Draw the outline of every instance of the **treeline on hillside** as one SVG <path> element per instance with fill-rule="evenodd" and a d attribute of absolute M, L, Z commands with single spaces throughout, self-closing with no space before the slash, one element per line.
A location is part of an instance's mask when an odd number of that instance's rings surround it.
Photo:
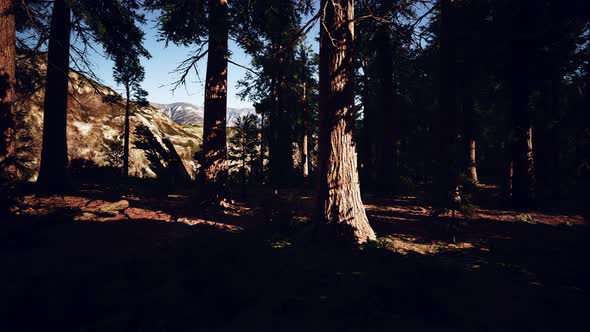
<path fill-rule="evenodd" d="M 132 106 L 147 99 L 140 85 L 145 75 L 139 59 L 150 57 L 143 45 L 144 12 L 151 11 L 157 16 L 157 27 L 162 41 L 194 48 L 194 53 L 177 67 L 181 86 L 198 61 L 206 61 L 203 141 L 197 201 L 216 206 L 228 198 L 229 167 L 239 167 L 241 184 L 267 183 L 280 189 L 303 182 L 317 185 L 319 229 L 359 243 L 375 238 L 361 202 L 361 190 L 387 195 L 402 193 L 424 185 L 433 204 L 442 208 L 451 206 L 457 191 L 472 191 L 480 181 L 499 183 L 515 206 L 527 208 L 548 197 L 557 198 L 565 194 L 583 193 L 573 184 L 589 177 L 590 7 L 587 1 L 433 0 L 321 0 L 181 1 L 159 0 L 81 0 L 29 1 L 0 0 L 1 147 L 4 181 L 14 181 L 14 118 L 16 49 L 48 49 L 48 66 L 45 88 L 43 142 L 38 188 L 48 193 L 70 189 L 66 138 L 67 74 L 70 64 L 90 72 L 87 51 L 98 43 L 115 63 L 115 80 L 125 88 L 126 116 L 123 175 L 128 174 L 129 124 Z M 232 63 L 227 44 L 231 38 L 253 59 L 244 78 L 239 83 L 241 97 L 254 102 L 259 118 L 242 118 L 231 137 L 229 154 L 226 121 L 228 63 Z M 319 28 L 319 55 L 311 45 L 313 27 Z"/>

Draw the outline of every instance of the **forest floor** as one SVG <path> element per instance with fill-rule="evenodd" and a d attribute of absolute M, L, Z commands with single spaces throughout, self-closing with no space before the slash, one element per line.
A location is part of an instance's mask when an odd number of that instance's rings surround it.
<path fill-rule="evenodd" d="M 313 211 L 313 191 L 304 189 L 286 190 L 276 199 L 268 188 L 255 188 L 223 210 L 201 210 L 191 203 L 190 191 L 171 192 L 147 185 L 85 185 L 75 194 L 60 196 L 39 196 L 24 192 L 9 217 L 0 222 L 0 311 L 5 315 L 0 324 L 12 327 L 6 331 L 52 330 L 101 331 L 227 331 L 378 330 L 386 329 L 466 331 L 577 331 L 590 324 L 590 262 L 589 233 L 583 217 L 576 210 L 543 208 L 532 211 L 519 211 L 503 208 L 494 186 L 480 186 L 473 199 L 476 204 L 469 219 L 458 214 L 449 232 L 449 213 L 436 216 L 420 195 L 383 198 L 364 196 L 368 217 L 380 239 L 359 250 L 345 250 L 309 240 L 309 221 Z"/>

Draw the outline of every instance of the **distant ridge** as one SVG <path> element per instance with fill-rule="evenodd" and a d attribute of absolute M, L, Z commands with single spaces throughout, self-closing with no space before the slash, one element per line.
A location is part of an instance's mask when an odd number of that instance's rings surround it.
<path fill-rule="evenodd" d="M 184 125 L 195 126 L 202 126 L 204 117 L 204 107 L 182 102 L 175 103 L 167 104 L 151 103 L 151 105 L 161 111 L 176 123 Z M 238 117 L 248 114 L 256 113 L 253 108 L 227 108 L 227 126 L 234 126 Z"/>

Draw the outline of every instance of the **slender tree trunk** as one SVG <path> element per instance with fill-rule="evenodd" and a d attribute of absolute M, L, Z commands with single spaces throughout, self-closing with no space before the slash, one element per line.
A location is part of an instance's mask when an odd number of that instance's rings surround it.
<path fill-rule="evenodd" d="M 270 96 L 271 100 L 270 105 L 271 106 L 269 119 L 270 125 L 269 150 L 269 160 L 270 182 L 274 187 L 280 182 L 281 174 L 281 157 L 279 140 L 280 130 L 280 110 L 278 102 L 278 82 L 277 73 L 274 71 L 270 86 Z M 272 48 L 276 51 L 277 47 Z"/>
<path fill-rule="evenodd" d="M 438 205 L 448 207 L 457 183 L 457 172 L 456 157 L 457 141 L 456 143 L 457 133 L 456 124 L 457 120 L 456 61 L 456 45 L 454 7 L 452 0 L 441 0 L 441 25 L 440 48 L 440 85 L 439 108 L 439 154 L 437 159 L 438 165 L 434 172 L 435 177 L 434 179 L 435 191 L 434 202 Z"/>
<path fill-rule="evenodd" d="M 377 55 L 380 73 L 379 108 L 382 115 L 378 130 L 381 131 L 379 142 L 380 142 L 380 161 L 377 166 L 378 176 L 377 182 L 379 192 L 384 193 L 390 193 L 394 191 L 394 176 L 395 168 L 394 161 L 396 136 L 395 127 L 396 117 L 395 119 L 394 85 L 393 46 L 389 24 L 382 24 L 378 31 L 377 36 L 379 43 L 377 50 Z M 382 2 L 383 8 L 389 8 L 393 5 L 391 0 L 386 0 Z"/>
<path fill-rule="evenodd" d="M 302 106 L 303 130 L 303 134 L 301 146 L 301 158 L 302 176 L 305 182 L 307 181 L 309 174 L 309 167 L 308 144 L 308 126 L 307 93 L 307 83 L 304 79 L 302 86 L 302 98 L 301 102 Z"/>
<path fill-rule="evenodd" d="M 15 86 L 16 82 L 15 73 L 16 53 L 15 49 L 16 37 L 14 10 L 17 2 L 13 0 L 0 0 L 0 165 L 1 169 L 0 179 L 2 182 L 16 179 L 15 150 L 15 123 L 13 105 L 15 98 Z"/>
<path fill-rule="evenodd" d="M 209 44 L 205 91 L 203 147 L 204 156 L 203 169 L 203 178 L 204 194 L 209 196 L 204 200 L 217 204 L 222 202 L 227 194 L 226 182 L 227 178 L 227 137 L 226 128 L 227 94 L 228 45 L 227 0 L 209 0 L 208 4 L 210 13 Z"/>
<path fill-rule="evenodd" d="M 561 187 L 560 157 L 559 130 L 558 126 L 560 98 L 560 76 L 557 72 L 551 81 L 551 113 L 550 117 L 553 123 L 552 123 L 550 135 L 551 169 L 551 192 L 554 199 L 560 198 L 561 194 L 560 186 Z"/>
<path fill-rule="evenodd" d="M 259 169 L 260 183 L 264 185 L 264 163 L 265 155 L 264 126 L 265 123 L 264 110 L 261 113 L 261 118 L 260 139 L 260 146 L 259 165 Z"/>
<path fill-rule="evenodd" d="M 129 174 L 129 158 L 130 124 L 130 88 L 128 83 L 125 84 L 126 94 L 125 120 L 124 125 L 124 140 L 123 163 L 123 176 L 128 178 Z"/>
<path fill-rule="evenodd" d="M 54 3 L 48 49 L 47 71 L 44 106 L 43 135 L 43 140 L 38 183 L 39 187 L 45 191 L 58 191 L 66 189 L 70 186 L 70 178 L 68 168 L 67 137 L 67 117 L 69 58 L 71 22 L 70 9 L 66 0 L 56 0 Z"/>
<path fill-rule="evenodd" d="M 376 151 L 374 125 L 375 110 L 372 106 L 370 95 L 370 85 L 368 69 L 368 61 L 365 57 L 362 62 L 363 73 L 363 89 L 361 94 L 363 109 L 363 137 L 364 141 L 363 147 L 361 177 L 363 185 L 363 190 L 372 192 L 375 186 L 377 175 L 375 160 L 376 158 Z"/>
<path fill-rule="evenodd" d="M 476 163 L 476 148 L 475 127 L 474 117 L 475 113 L 471 75 L 471 57 L 464 48 L 465 53 L 462 65 L 462 107 L 464 123 L 463 124 L 464 128 L 463 129 L 466 158 L 466 176 L 468 181 L 475 185 L 478 185 L 478 177 Z"/>
<path fill-rule="evenodd" d="M 355 120 L 354 103 L 353 41 L 354 37 L 354 0 L 321 0 L 321 8 L 326 9 L 322 12 L 320 34 L 320 127 L 319 150 L 319 168 L 320 180 L 318 200 L 319 220 L 321 229 L 330 229 L 331 234 L 355 243 L 361 243 L 375 239 L 375 234 L 369 224 L 361 198 L 357 167 L 357 158 L 353 136 L 353 129 Z"/>

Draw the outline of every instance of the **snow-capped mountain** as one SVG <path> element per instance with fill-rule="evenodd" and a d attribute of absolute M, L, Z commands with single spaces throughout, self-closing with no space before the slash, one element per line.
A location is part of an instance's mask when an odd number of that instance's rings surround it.
<path fill-rule="evenodd" d="M 152 106 L 158 108 L 175 122 L 184 125 L 199 126 L 203 126 L 204 110 L 204 106 L 198 106 L 188 103 L 181 103 L 163 104 L 151 103 Z M 255 112 L 253 108 L 227 108 L 227 126 L 231 127 L 234 125 L 237 118 Z"/>

